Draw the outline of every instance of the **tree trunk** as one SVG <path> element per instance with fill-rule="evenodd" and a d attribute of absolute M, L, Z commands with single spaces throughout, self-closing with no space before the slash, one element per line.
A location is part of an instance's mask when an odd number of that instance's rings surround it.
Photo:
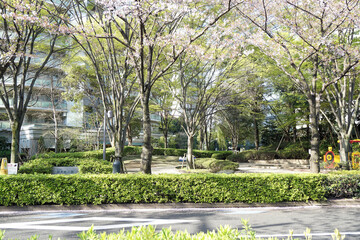
<path fill-rule="evenodd" d="M 115 150 L 115 159 L 113 160 L 121 162 L 120 163 L 120 173 L 125 173 L 124 168 L 122 156 L 123 151 L 124 147 L 122 143 L 122 141 L 118 141 L 120 140 L 116 141 Z"/>
<path fill-rule="evenodd" d="M 96 150 L 100 150 L 100 138 L 101 136 L 100 135 L 102 127 L 101 125 L 98 129 L 97 127 L 96 138 Z"/>
<path fill-rule="evenodd" d="M 317 104 L 315 95 L 311 95 L 308 99 L 310 111 L 310 115 L 309 117 L 310 123 L 309 122 L 310 127 L 311 139 L 310 141 L 311 145 L 310 169 L 312 173 L 318 173 L 320 172 L 319 161 L 319 145 L 320 141 L 318 125 L 318 115 Z"/>
<path fill-rule="evenodd" d="M 16 163 L 20 160 L 18 159 L 19 153 L 20 135 L 21 124 L 15 119 L 15 120 L 11 122 L 12 137 L 11 148 L 11 158 L 10 162 L 12 163 Z"/>
<path fill-rule="evenodd" d="M 168 134 L 167 130 L 164 134 L 164 147 L 165 149 L 168 148 Z"/>
<path fill-rule="evenodd" d="M 131 128 L 130 123 L 127 127 L 127 134 L 128 146 L 132 146 L 132 141 Z"/>
<path fill-rule="evenodd" d="M 141 98 L 141 102 L 143 110 L 143 146 L 141 156 L 141 164 L 140 169 L 143 173 L 147 174 L 151 174 L 151 169 L 152 155 L 153 149 L 151 143 L 151 124 L 150 115 L 149 104 L 149 100 L 146 96 L 142 96 Z"/>
<path fill-rule="evenodd" d="M 259 141 L 260 143 L 259 137 L 259 133 L 258 122 L 255 115 L 253 117 L 254 128 L 255 134 L 254 132 L 255 142 L 255 146 L 256 150 L 259 150 Z"/>
<path fill-rule="evenodd" d="M 340 152 L 340 158 L 342 163 L 345 163 L 345 168 L 346 170 L 350 170 L 352 166 L 351 165 L 350 159 L 348 154 L 349 154 L 350 147 L 349 138 L 347 137 L 341 137 L 340 140 L 340 149 L 339 154 Z"/>
<path fill-rule="evenodd" d="M 238 137 L 236 136 L 237 137 L 233 137 L 232 140 L 232 150 L 235 151 L 237 150 L 238 142 Z"/>
<path fill-rule="evenodd" d="M 59 137 L 58 130 L 58 122 L 56 116 L 56 111 L 54 114 L 54 131 L 55 147 L 55 153 L 58 153 L 59 151 L 58 141 Z"/>
<path fill-rule="evenodd" d="M 205 149 L 203 150 L 209 150 L 210 146 L 210 137 L 207 130 L 207 128 L 205 125 L 204 136 L 205 141 L 204 145 Z"/>
<path fill-rule="evenodd" d="M 194 160 L 192 157 L 193 153 L 193 144 L 194 138 L 193 140 L 193 135 L 188 135 L 188 139 L 187 154 L 187 159 L 188 165 L 190 169 L 195 169 L 195 165 Z"/>
<path fill-rule="evenodd" d="M 293 125 L 293 142 L 296 143 L 297 139 L 297 130 L 296 125 L 297 127 L 297 122 L 296 119 Z M 292 105 L 291 107 L 293 108 L 293 113 L 295 116 L 296 112 L 295 109 Z"/>
<path fill-rule="evenodd" d="M 296 122 L 295 125 L 293 127 L 293 142 L 296 143 L 297 139 L 297 135 Z"/>

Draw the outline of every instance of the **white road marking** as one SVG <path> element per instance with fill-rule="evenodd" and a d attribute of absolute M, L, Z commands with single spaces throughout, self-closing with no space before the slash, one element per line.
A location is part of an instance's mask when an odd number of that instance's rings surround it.
<path fill-rule="evenodd" d="M 225 212 L 225 214 L 236 214 L 241 215 L 254 214 L 258 214 L 263 213 L 268 211 L 250 210 L 244 209 L 242 210 L 237 210 L 233 211 Z"/>
<path fill-rule="evenodd" d="M 289 234 L 282 234 L 270 235 L 260 234 L 255 236 L 258 238 L 270 238 L 283 237 L 287 237 L 291 235 Z M 324 232 L 326 233 L 311 233 L 307 235 L 309 236 L 330 236 L 334 235 L 334 232 L 328 233 Z M 347 236 L 351 235 L 360 236 L 360 232 L 340 232 L 341 236 Z M 293 237 L 303 237 L 305 236 L 303 232 L 302 234 L 292 234 Z"/>
<path fill-rule="evenodd" d="M 197 220 L 190 220 L 180 219 L 182 220 L 174 219 L 158 219 L 136 218 L 125 218 L 103 217 L 91 217 L 89 218 L 60 219 L 26 222 L 8 223 L 0 224 L 0 229 L 20 229 L 43 230 L 50 230 L 73 231 L 86 231 L 93 225 L 95 230 L 119 229 L 136 226 L 153 225 L 165 225 L 181 223 L 191 223 L 199 221 Z M 98 225 L 93 223 L 98 221 L 101 222 L 107 221 L 116 222 L 122 222 L 118 224 Z M 76 222 L 84 222 L 91 224 L 87 226 L 72 226 L 71 224 Z M 71 223 L 68 225 L 52 225 L 55 224 L 61 224 L 63 223 Z"/>
<path fill-rule="evenodd" d="M 86 215 L 87 214 L 73 213 L 61 212 L 58 212 L 54 213 L 47 213 L 39 215 L 37 215 L 30 218 L 44 218 L 42 219 L 51 218 L 58 218 L 73 217 Z"/>

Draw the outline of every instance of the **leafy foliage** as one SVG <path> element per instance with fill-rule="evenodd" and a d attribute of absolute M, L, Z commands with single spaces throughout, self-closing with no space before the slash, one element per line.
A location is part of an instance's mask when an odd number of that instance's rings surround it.
<path fill-rule="evenodd" d="M 224 170 L 235 170 L 238 168 L 238 164 L 227 160 L 219 160 L 212 158 L 197 158 L 199 159 L 195 159 L 195 165 L 197 168 L 208 169 L 212 172 L 218 172 Z"/>
<path fill-rule="evenodd" d="M 104 161 L 99 159 L 93 158 L 77 158 L 65 157 L 63 158 L 38 158 L 25 163 L 19 168 L 19 173 L 34 174 L 51 174 L 53 166 L 61 166 L 65 167 L 70 166 L 78 166 L 79 170 L 79 173 L 85 174 L 88 173 L 112 173 L 112 164 L 108 161 Z"/>
<path fill-rule="evenodd" d="M 28 205 L 58 204 L 63 205 L 118 203 L 154 203 L 177 202 L 212 203 L 221 202 L 270 203 L 290 201 L 324 200 L 328 195 L 326 190 L 327 176 L 319 174 L 245 174 L 238 175 L 216 174 L 154 175 L 133 174 L 129 175 L 105 175 L 83 175 L 79 174 L 69 175 L 31 175 L 19 174 L 0 176 L 0 205 L 6 206 L 15 205 L 21 206 Z"/>
<path fill-rule="evenodd" d="M 0 151 L 8 150 L 10 145 L 11 144 L 7 143 L 7 138 L 3 136 L 0 136 Z"/>
<path fill-rule="evenodd" d="M 227 157 L 228 156 L 233 154 L 233 152 L 229 151 L 220 151 L 222 152 L 217 152 L 213 154 L 212 154 L 211 158 L 220 159 L 225 160 Z"/>
<path fill-rule="evenodd" d="M 340 172 L 335 172 L 335 174 L 331 174 L 327 179 L 327 197 L 330 198 L 355 198 L 353 197 L 359 198 L 360 196 L 360 172 L 358 171 L 338 171 Z"/>

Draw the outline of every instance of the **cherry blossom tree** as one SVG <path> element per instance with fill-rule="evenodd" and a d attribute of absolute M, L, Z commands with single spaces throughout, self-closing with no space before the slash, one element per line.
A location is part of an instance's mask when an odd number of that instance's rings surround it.
<path fill-rule="evenodd" d="M 171 91 L 167 87 L 166 80 L 162 79 L 157 81 L 153 88 L 151 96 L 151 101 L 155 104 L 151 107 L 153 111 L 160 114 L 160 124 L 159 128 L 163 134 L 164 140 L 164 148 L 168 148 L 168 142 L 169 128 L 171 123 L 174 118 L 176 106 L 174 106 L 174 97 Z"/>
<path fill-rule="evenodd" d="M 63 21 L 66 17 L 68 8 L 65 0 L 55 3 L 51 1 L 37 0 L 19 0 L 15 1 L 5 0 L 0 0 L 0 82 L 0 98 L 4 106 L 10 122 L 12 134 L 11 151 L 11 163 L 17 162 L 18 158 L 20 131 L 29 103 L 32 99 L 33 88 L 39 76 L 47 74 L 49 68 L 53 61 L 52 56 L 68 48 L 61 39 L 62 34 L 68 33 L 68 29 L 62 25 Z"/>
<path fill-rule="evenodd" d="M 132 45 L 133 38 L 133 34 L 129 25 L 125 25 L 123 29 L 119 30 L 116 22 L 110 21 L 101 6 L 94 2 L 73 1 L 72 16 L 71 20 L 67 24 L 76 30 L 71 35 L 72 39 L 80 46 L 81 52 L 86 56 L 88 65 L 94 69 L 98 87 L 105 112 L 112 110 L 114 117 L 113 119 L 106 118 L 107 126 L 109 126 L 109 131 L 112 144 L 115 148 L 115 160 L 120 161 L 120 172 L 124 174 L 123 162 L 122 158 L 126 139 L 126 133 L 136 108 L 140 99 L 136 91 L 136 77 L 134 74 L 134 68 L 130 62 L 130 50 L 120 42 L 116 40 L 122 38 L 127 44 Z"/>
<path fill-rule="evenodd" d="M 311 172 L 319 172 L 319 124 L 320 104 L 323 99 L 323 95 L 328 87 L 344 78 L 359 62 L 359 48 L 354 45 L 344 45 L 338 42 L 341 34 L 352 29 L 359 29 L 359 1 L 343 1 L 337 0 L 331 1 L 309 0 L 305 1 L 291 0 L 248 0 L 242 6 L 237 8 L 238 22 L 232 22 L 234 29 L 243 28 L 249 26 L 247 38 L 248 43 L 254 45 L 274 61 L 279 68 L 291 79 L 293 84 L 305 95 L 309 104 L 311 137 Z M 340 53 L 344 59 L 351 57 L 352 61 L 343 61 L 341 68 L 332 67 Z"/>
<path fill-rule="evenodd" d="M 140 99 L 143 112 L 143 144 L 141 170 L 145 173 L 151 174 L 152 152 L 150 114 L 149 104 L 151 93 L 151 89 L 155 82 L 169 72 L 174 64 L 185 51 L 200 37 L 210 28 L 238 4 L 231 0 L 191 1 L 182 1 L 168 0 L 156 1 L 148 0 L 142 1 L 130 0 L 96 0 L 96 7 L 101 8 L 105 17 L 118 28 L 116 30 L 122 34 L 118 37 L 114 37 L 109 35 L 124 46 L 129 52 L 130 58 L 128 62 L 133 66 L 136 74 L 139 87 Z M 126 36 L 127 31 L 131 33 L 132 38 L 130 42 Z"/>
<path fill-rule="evenodd" d="M 218 109 L 223 107 L 221 99 L 229 95 L 231 89 L 237 79 L 231 75 L 238 61 L 223 57 L 224 52 L 217 53 L 216 48 L 207 49 L 202 52 L 197 47 L 197 54 L 189 51 L 185 54 L 181 56 L 177 64 L 178 71 L 174 77 L 169 81 L 169 85 L 180 107 L 185 124 L 184 130 L 188 138 L 187 149 L 187 162 L 190 169 L 195 167 L 194 159 L 192 159 L 194 138 L 200 126 L 202 126 L 209 116 L 214 114 Z"/>
<path fill-rule="evenodd" d="M 360 96 L 359 89 L 359 65 L 348 70 L 346 74 L 338 81 L 337 81 L 324 90 L 327 102 L 325 103 L 330 105 L 330 111 L 328 112 L 321 110 L 322 115 L 326 118 L 334 131 L 337 135 L 340 142 L 340 158 L 345 163 L 346 169 L 351 169 L 351 164 L 348 154 L 350 150 L 350 138 L 352 135 L 356 119 L 358 114 Z M 343 27 L 336 30 L 336 38 L 337 48 L 335 48 L 331 45 L 326 46 L 332 55 L 329 58 L 328 64 L 324 64 L 322 71 L 320 71 L 322 78 L 328 81 L 337 77 L 337 73 L 345 71 L 347 67 L 352 65 L 355 66 L 359 62 L 360 56 L 359 43 L 360 39 L 358 35 L 360 25 L 357 11 L 357 16 L 343 24 Z M 329 116 L 332 116 L 335 121 L 331 121 Z M 355 10 L 359 11 L 360 7 Z"/>

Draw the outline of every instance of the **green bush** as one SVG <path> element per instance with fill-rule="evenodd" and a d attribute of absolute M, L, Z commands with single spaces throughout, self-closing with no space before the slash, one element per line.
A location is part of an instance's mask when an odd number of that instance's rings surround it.
<path fill-rule="evenodd" d="M 238 153 L 232 153 L 232 154 L 226 157 L 226 161 L 227 160 L 234 162 L 248 162 L 248 160 L 244 158 L 242 154 Z"/>
<path fill-rule="evenodd" d="M 103 150 L 94 150 L 96 151 L 76 152 L 67 152 L 59 153 L 49 152 L 41 154 L 38 154 L 32 157 L 32 159 L 43 158 L 92 158 L 103 159 Z M 163 148 L 154 148 L 153 155 L 181 156 L 187 153 L 187 149 Z M 227 155 L 232 153 L 231 152 L 223 151 L 224 152 L 215 151 L 193 150 L 193 155 L 198 158 L 210 158 L 213 154 L 218 153 Z M 133 155 L 140 155 L 142 151 L 142 147 L 134 146 L 125 146 L 123 154 L 124 156 Z M 106 156 L 107 160 L 110 160 L 110 157 L 115 154 L 114 148 L 106 148 Z"/>
<path fill-rule="evenodd" d="M 72 158 L 66 157 L 64 158 L 40 158 L 29 161 L 23 164 L 19 169 L 19 173 L 32 174 L 51 174 L 53 166 L 61 166 L 65 167 L 70 166 L 77 166 L 79 169 L 79 173 L 85 174 L 88 173 L 112 173 L 112 164 L 108 161 L 104 161 L 99 159 L 93 158 L 83 158 L 85 159 L 77 158 Z"/>
<path fill-rule="evenodd" d="M 172 175 L 154 175 L 134 174 L 126 175 L 118 174 L 96 175 L 83 175 L 79 174 L 69 175 L 31 175 L 20 174 L 16 175 L 0 175 L 0 205 L 5 206 L 16 205 L 20 206 L 27 205 L 60 204 L 71 205 L 88 204 L 123 203 L 154 203 L 177 202 L 212 203 L 221 202 L 270 203 L 290 201 L 324 200 L 326 195 L 326 175 L 318 174 L 242 174 L 238 175 L 232 174 L 194 174 Z"/>
<path fill-rule="evenodd" d="M 204 169 L 208 169 L 212 172 L 218 172 L 224 170 L 234 170 L 234 171 L 238 168 L 238 164 L 227 160 L 219 160 L 212 158 L 198 158 L 200 159 L 195 159 L 195 167 L 198 168 Z"/>
<path fill-rule="evenodd" d="M 0 151 L 9 150 L 11 145 L 11 143 L 10 145 L 7 141 L 7 138 L 3 136 L 0 136 Z"/>
<path fill-rule="evenodd" d="M 220 160 L 224 160 L 228 157 L 227 156 L 234 154 L 233 153 L 232 151 L 220 151 L 222 152 L 217 152 L 212 154 L 211 158 L 214 158 Z"/>
<path fill-rule="evenodd" d="M 335 174 L 329 174 L 329 178 L 328 176 L 327 181 L 326 187 L 327 193 L 326 197 L 329 198 L 359 198 L 360 196 L 360 172 L 358 171 L 339 171 L 339 173 Z"/>
<path fill-rule="evenodd" d="M 177 149 L 173 148 L 168 148 L 164 150 L 164 155 L 169 156 L 176 156 L 175 151 Z"/>
<path fill-rule="evenodd" d="M 213 151 L 197 150 L 193 150 L 193 153 L 196 158 L 211 158 L 213 154 L 217 152 L 218 151 Z"/>
<path fill-rule="evenodd" d="M 142 151 L 142 147 L 132 146 L 125 146 L 124 149 L 124 156 L 133 155 L 140 155 Z M 115 151 L 114 153 L 112 153 L 114 156 Z"/>
<path fill-rule="evenodd" d="M 82 164 L 78 165 L 79 171 L 79 173 L 84 174 L 108 174 L 112 173 L 112 164 L 106 161 L 94 161 L 92 162 L 82 162 Z"/>
<path fill-rule="evenodd" d="M 165 150 L 167 149 L 163 148 L 154 148 L 153 151 L 153 155 L 165 155 Z"/>
<path fill-rule="evenodd" d="M 52 172 L 53 165 L 49 162 L 45 161 L 40 161 L 43 159 L 35 159 L 37 160 L 32 160 L 25 163 L 19 168 L 18 173 L 29 174 L 51 174 Z"/>
<path fill-rule="evenodd" d="M 36 155 L 32 157 L 32 159 L 43 158 L 43 159 L 48 158 L 53 158 L 51 159 L 59 158 L 57 159 L 66 158 L 91 158 L 102 159 L 103 157 L 103 150 L 96 150 L 96 151 L 76 152 L 66 152 L 58 153 L 50 152 Z M 107 158 L 110 159 L 110 155 L 114 154 L 114 149 L 110 149 L 110 148 L 106 150 L 106 152 Z"/>
<path fill-rule="evenodd" d="M 282 150 L 276 151 L 278 152 L 274 151 L 266 150 L 268 151 L 260 150 L 258 151 L 254 150 L 250 150 L 242 152 L 236 154 L 236 156 L 229 157 L 229 160 L 235 160 L 239 162 L 246 162 L 249 160 L 262 160 L 283 159 L 309 159 L 309 157 L 308 150 L 306 150 L 299 146 L 293 145 L 291 145 L 291 147 L 286 148 Z"/>
<path fill-rule="evenodd" d="M 185 156 L 183 155 L 187 153 L 187 150 L 185 149 L 180 149 L 170 148 L 166 148 L 168 149 L 164 149 L 164 155 L 169 156 Z"/>
<path fill-rule="evenodd" d="M 297 144 L 291 144 L 286 147 L 278 152 L 278 158 L 285 159 L 309 159 L 310 156 L 308 152 L 308 148 L 304 149 L 301 145 Z"/>
<path fill-rule="evenodd" d="M 11 151 L 9 150 L 1 150 L 0 153 L 0 159 L 5 158 L 5 157 L 9 160 L 11 156 Z"/>
<path fill-rule="evenodd" d="M 239 158 L 240 162 L 245 162 L 249 160 L 271 160 L 278 157 L 278 155 L 276 151 L 263 151 L 249 150 L 247 151 L 241 152 L 236 155 L 238 155 L 237 158 L 238 160 Z"/>

